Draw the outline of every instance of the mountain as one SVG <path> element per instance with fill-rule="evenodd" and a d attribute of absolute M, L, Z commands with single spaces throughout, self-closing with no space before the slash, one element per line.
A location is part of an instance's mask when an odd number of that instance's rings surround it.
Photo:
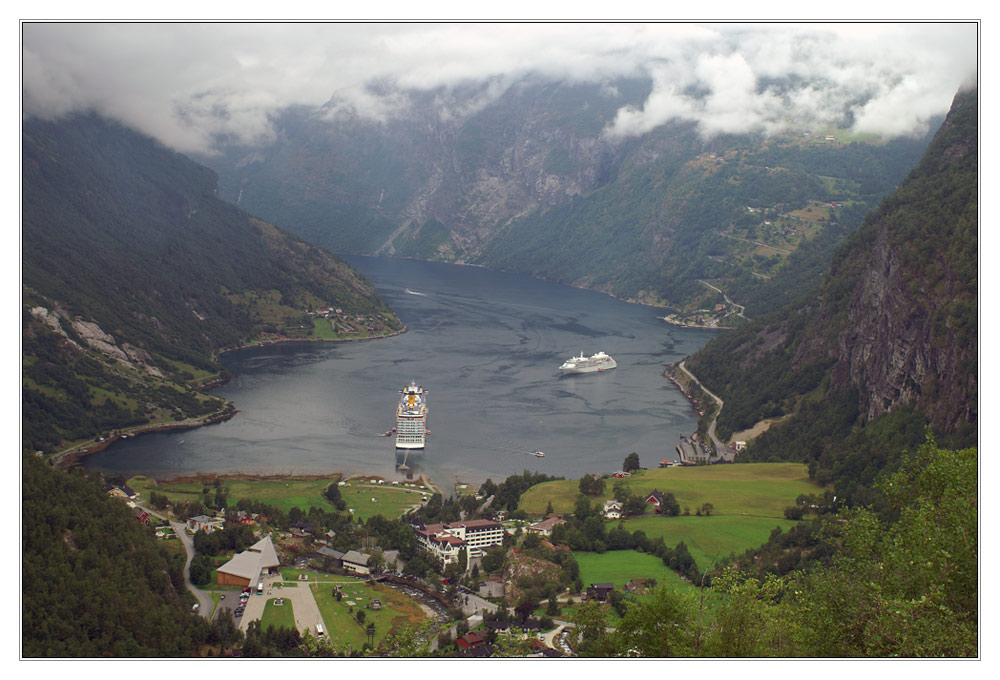
<path fill-rule="evenodd" d="M 274 140 L 254 147 L 221 144 L 221 153 L 201 160 L 219 173 L 222 196 L 316 244 L 358 253 L 379 253 L 480 264 L 603 291 L 624 298 L 688 309 L 723 300 L 702 279 L 731 294 L 753 314 L 769 311 L 819 283 L 834 248 L 915 164 L 930 138 L 877 140 L 835 130 L 812 130 L 805 126 L 783 135 L 722 135 L 706 140 L 692 122 L 674 122 L 637 137 L 613 137 L 605 132 L 623 107 L 642 107 L 652 82 L 639 78 L 598 85 L 558 83 L 528 77 L 509 86 L 493 83 L 450 90 L 396 92 L 397 111 L 378 120 L 363 118 L 335 98 L 320 109 L 290 108 L 274 119 Z"/>
<path fill-rule="evenodd" d="M 34 119 L 23 122 L 22 163 L 23 443 L 26 450 L 43 450 L 108 434 L 111 430 L 149 423 L 174 423 L 222 412 L 226 404 L 193 388 L 224 376 L 214 354 L 266 334 L 269 338 L 359 336 L 398 331 L 403 327 L 379 299 L 372 285 L 332 254 L 289 235 L 217 198 L 216 176 L 205 167 L 113 122 L 88 114 L 51 122 Z M 353 319 L 362 315 L 368 322 L 346 321 L 335 327 L 307 312 L 322 307 L 339 307 Z"/>
<path fill-rule="evenodd" d="M 733 333 L 719 336 L 688 360 L 687 365 L 724 403 L 717 426 L 722 437 L 769 417 L 790 416 L 787 422 L 773 426 L 750 446 L 749 459 L 784 458 L 810 461 L 812 473 L 824 478 L 869 482 L 891 463 L 889 451 L 921 444 L 925 425 L 956 447 L 975 445 L 978 413 L 978 92 L 959 92 L 947 117 L 917 166 L 836 254 L 823 284 L 798 301 Z"/>

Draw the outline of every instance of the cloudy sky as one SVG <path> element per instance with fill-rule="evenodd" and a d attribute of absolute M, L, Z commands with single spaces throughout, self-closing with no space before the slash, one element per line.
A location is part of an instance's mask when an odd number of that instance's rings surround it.
<path fill-rule="evenodd" d="M 326 23 L 26 23 L 22 25 L 22 114 L 51 116 L 89 108 L 124 121 L 181 151 L 208 151 L 214 134 L 229 133 L 245 141 L 267 138 L 269 113 L 288 105 L 321 106 L 333 97 L 357 114 L 381 119 L 405 114 L 406 89 L 445 88 L 488 80 L 490 96 L 498 96 L 521 76 L 533 75 L 610 85 L 617 77 L 645 75 L 653 79 L 653 91 L 641 107 L 621 108 L 606 135 L 638 135 L 674 118 L 697 120 L 704 134 L 778 129 L 792 121 L 798 126 L 840 119 L 848 110 L 858 130 L 888 135 L 924 132 L 928 118 L 945 113 L 958 87 L 977 76 L 977 26 L 970 23 L 826 23 L 822 24 L 568 23 L 362 24 Z M 368 85 L 380 83 L 379 96 Z"/>

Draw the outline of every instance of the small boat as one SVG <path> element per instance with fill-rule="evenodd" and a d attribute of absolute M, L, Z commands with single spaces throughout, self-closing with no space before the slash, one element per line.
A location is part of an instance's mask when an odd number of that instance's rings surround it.
<path fill-rule="evenodd" d="M 545 456 L 544 452 L 540 451 L 536 451 L 532 453 L 537 457 L 543 457 Z"/>
<path fill-rule="evenodd" d="M 387 430 L 384 436 L 388 437 L 392 435 L 392 431 L 391 430 Z"/>

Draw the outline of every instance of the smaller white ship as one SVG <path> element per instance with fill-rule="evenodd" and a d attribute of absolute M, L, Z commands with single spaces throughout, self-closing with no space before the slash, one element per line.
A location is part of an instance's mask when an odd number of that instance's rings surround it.
<path fill-rule="evenodd" d="M 536 451 L 532 453 L 537 457 L 544 457 L 545 455 L 545 453 L 541 451 Z"/>
<path fill-rule="evenodd" d="M 602 351 L 601 351 L 589 357 L 585 357 L 582 352 L 579 357 L 573 357 L 564 362 L 559 368 L 562 373 L 569 374 L 596 372 L 601 372 L 615 368 L 618 365 L 614 359 Z"/>

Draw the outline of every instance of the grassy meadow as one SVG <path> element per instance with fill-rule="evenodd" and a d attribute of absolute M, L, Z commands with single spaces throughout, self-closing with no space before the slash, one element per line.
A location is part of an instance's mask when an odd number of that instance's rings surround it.
<path fill-rule="evenodd" d="M 339 481 L 339 475 L 321 478 L 307 477 L 261 478 L 223 477 L 223 487 L 232 501 L 247 499 L 258 500 L 286 511 L 296 506 L 306 511 L 313 506 L 329 511 L 336 510 L 322 495 L 328 485 Z M 355 478 L 348 481 L 349 486 L 340 487 L 343 500 L 355 511 L 355 516 L 364 520 L 379 513 L 390 519 L 398 516 L 421 501 L 421 489 L 373 484 Z M 213 477 L 159 481 L 143 476 L 137 476 L 128 480 L 128 485 L 140 494 L 140 500 L 148 500 L 151 490 L 164 495 L 172 502 L 199 501 L 203 496 L 202 492 L 207 486 L 211 497 L 215 494 Z"/>
<path fill-rule="evenodd" d="M 706 517 L 690 516 L 667 517 L 650 515 L 626 520 L 624 524 L 625 529 L 631 532 L 642 529 L 650 538 L 662 537 L 666 545 L 671 548 L 683 541 L 700 569 L 705 570 L 718 560 L 724 559 L 734 553 L 740 554 L 749 548 L 760 546 L 767 541 L 771 531 L 778 525 L 784 532 L 798 522 L 781 518 L 750 516 L 738 516 L 716 515 Z"/>
<path fill-rule="evenodd" d="M 785 531 L 796 523 L 784 518 L 784 511 L 801 493 L 816 494 L 820 488 L 808 481 L 806 465 L 794 463 L 754 463 L 745 464 L 681 467 L 640 471 L 622 481 L 632 494 L 645 496 L 654 489 L 674 494 L 683 510 L 689 508 L 690 516 L 667 517 L 654 514 L 651 506 L 645 515 L 625 520 L 624 526 L 630 533 L 641 529 L 651 538 L 662 537 L 666 545 L 671 548 L 683 541 L 700 569 L 706 569 L 718 560 L 763 544 L 777 525 Z M 559 480 L 534 486 L 523 495 L 519 507 L 531 514 L 542 515 L 550 501 L 555 512 L 573 513 L 579 491 L 578 480 Z M 613 564 L 606 570 L 608 574 L 621 574 L 622 582 L 644 573 L 633 573 L 641 563 L 623 557 L 622 565 L 613 565 L 614 559 L 593 555 L 600 564 Z M 593 506 L 613 497 L 613 487 L 618 480 L 608 479 L 603 497 L 590 499 Z M 695 514 L 707 502 L 714 506 L 710 516 L 699 516 Z M 582 576 L 585 582 L 618 582 L 613 578 L 598 578 L 599 574 L 591 578 Z M 591 555 L 582 553 L 576 557 L 582 568 Z M 619 520 L 608 521 L 609 530 Z"/>
<path fill-rule="evenodd" d="M 632 578 L 654 578 L 658 585 L 665 585 L 670 588 L 685 591 L 691 590 L 693 586 L 667 567 L 660 558 L 653 555 L 631 550 L 609 551 L 602 554 L 583 552 L 573 552 L 580 569 L 580 578 L 586 587 L 593 583 L 613 583 L 619 590 Z"/>
<path fill-rule="evenodd" d="M 353 649 L 360 649 L 367 641 L 366 627 L 370 624 L 375 624 L 375 643 L 392 633 L 396 633 L 405 626 L 418 623 L 427 617 L 418 604 L 405 595 L 389 587 L 378 585 L 372 586 L 363 581 L 358 580 L 352 583 L 338 584 L 343 595 L 339 603 L 334 594 L 334 584 L 310 584 L 331 641 L 338 646 L 350 645 Z M 377 598 L 381 600 L 383 607 L 379 610 L 370 609 L 369 605 Z M 360 609 L 365 612 L 364 624 L 357 622 L 357 613 Z"/>
<path fill-rule="evenodd" d="M 809 481 L 806 465 L 797 463 L 750 463 L 742 464 L 680 467 L 643 470 L 621 480 L 633 495 L 645 496 L 654 489 L 674 494 L 682 508 L 688 507 L 692 514 L 706 502 L 714 506 L 713 515 L 749 515 L 766 517 L 783 518 L 784 509 L 793 504 L 797 496 L 804 493 L 817 493 L 820 489 Z M 533 515 L 542 515 L 550 501 L 555 513 L 573 513 L 579 491 L 579 479 L 547 482 L 534 486 L 522 495 L 519 508 Z M 613 498 L 613 487 L 618 480 L 608 478 L 603 496 L 591 499 L 592 504 L 602 504 L 605 500 Z"/>

